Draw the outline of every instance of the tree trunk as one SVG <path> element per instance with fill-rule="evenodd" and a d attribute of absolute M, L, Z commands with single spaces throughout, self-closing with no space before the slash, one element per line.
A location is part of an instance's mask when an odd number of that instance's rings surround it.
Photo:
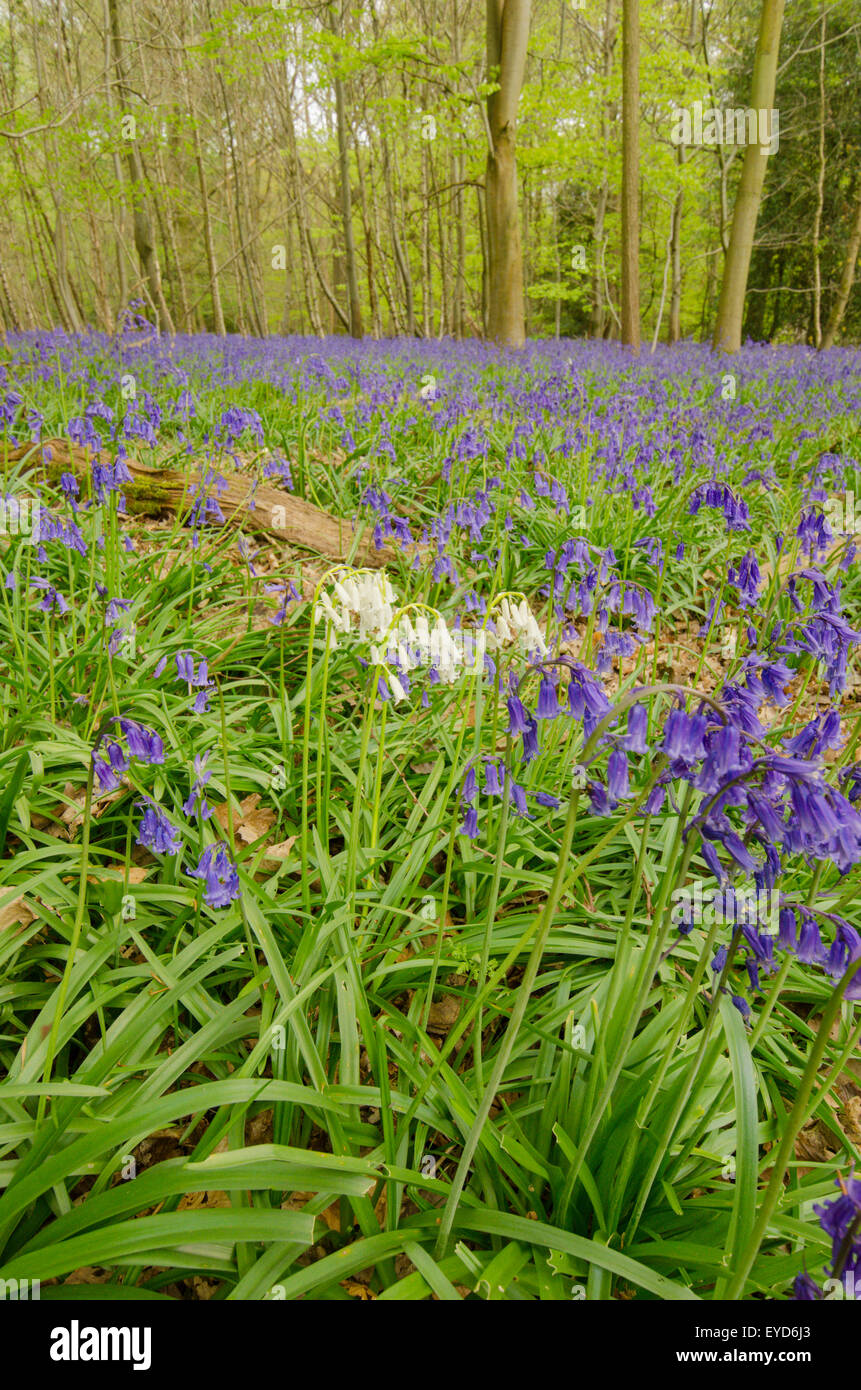
<path fill-rule="evenodd" d="M 345 271 L 349 319 L 349 334 L 355 338 L 361 338 L 364 332 L 359 291 L 355 242 L 352 215 L 352 199 L 350 179 L 350 133 L 347 115 L 343 77 L 337 71 L 333 80 L 335 99 L 341 210 L 343 222 Z M 343 13 L 337 21 L 333 7 L 330 11 L 333 34 L 340 34 L 343 27 Z"/>
<path fill-rule="evenodd" d="M 590 331 L 592 336 L 599 339 L 603 337 L 605 320 L 603 277 L 604 232 L 608 193 L 606 178 L 602 178 L 602 182 L 597 195 L 593 234 L 592 299 L 592 307 Z"/>
<path fill-rule="evenodd" d="M 684 192 L 683 188 L 679 188 L 676 195 L 672 216 L 671 243 L 671 265 L 672 281 L 668 330 L 668 342 L 673 345 L 681 339 L 681 307 L 682 285 L 681 242 L 682 219 Z M 683 151 L 680 145 L 678 152 L 679 163 L 683 163 Z"/>
<path fill-rule="evenodd" d="M 490 148 L 488 153 L 485 184 L 488 257 L 488 336 L 505 346 L 522 347 L 525 340 L 523 270 L 515 151 L 517 107 L 524 77 L 532 0 L 486 0 L 486 43 L 488 78 L 498 83 L 498 88 L 487 97 L 487 113 Z"/>
<path fill-rule="evenodd" d="M 820 31 L 818 163 L 817 192 L 812 241 L 813 247 L 814 296 L 813 301 L 813 333 L 814 345 L 819 349 L 822 341 L 821 314 L 822 291 L 821 272 L 821 226 L 824 203 L 826 168 L 825 142 L 826 100 L 825 75 L 825 49 L 827 13 L 823 10 Z"/>
<path fill-rule="evenodd" d="M 852 225 L 840 283 L 822 340 L 821 346 L 825 349 L 833 346 L 847 306 L 854 281 L 856 265 L 861 245 L 861 190 L 859 192 L 854 211 L 854 219 Z"/>
<path fill-rule="evenodd" d="M 73 295 L 68 276 L 68 253 L 66 233 L 66 220 L 68 215 L 54 177 L 54 172 L 60 168 L 56 136 L 46 134 L 43 139 L 45 158 L 45 178 L 54 213 L 52 235 L 56 272 L 56 284 L 63 327 L 80 332 L 82 324 Z M 45 98 L 38 11 L 34 0 L 32 0 L 33 29 L 32 34 L 37 92 L 37 100 L 40 116 L 45 116 Z"/>
<path fill-rule="evenodd" d="M 433 310 L 432 277 L 430 251 L 430 194 L 428 178 L 428 158 L 426 142 L 422 142 L 421 151 L 421 225 L 420 240 L 422 275 L 422 326 L 423 336 L 427 339 L 432 335 Z"/>
<path fill-rule="evenodd" d="M 758 144 L 747 144 L 737 194 L 712 346 L 733 353 L 741 347 L 746 288 L 762 191 L 769 154 L 768 148 Z M 750 107 L 757 112 L 768 112 L 769 136 L 775 89 L 777 64 L 785 0 L 762 0 L 762 9 L 751 90 Z M 761 140 L 764 133 L 760 127 L 758 133 Z"/>
<path fill-rule="evenodd" d="M 204 244 L 210 288 L 214 332 L 220 336 L 225 336 L 226 331 L 218 279 L 218 272 L 204 165 L 197 119 L 190 109 L 190 103 L 186 95 L 193 135 L 193 151 L 200 192 Z"/>
<path fill-rule="evenodd" d="M 639 0 L 623 0 L 622 17 L 622 170 L 621 193 L 621 324 L 622 342 L 638 353 L 640 346 L 639 212 Z"/>
<path fill-rule="evenodd" d="M 160 268 L 146 193 L 143 166 L 135 138 L 128 142 L 127 164 L 131 185 L 135 244 L 143 274 L 147 283 L 153 307 L 157 315 L 160 330 L 174 333 L 174 327 L 163 293 Z M 108 0 L 114 69 L 118 88 L 120 110 L 124 113 L 126 80 L 122 58 L 119 25 L 118 0 Z"/>

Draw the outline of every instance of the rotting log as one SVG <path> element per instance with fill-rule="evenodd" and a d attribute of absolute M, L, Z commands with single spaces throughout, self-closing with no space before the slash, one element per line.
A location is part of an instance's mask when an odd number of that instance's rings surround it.
<path fill-rule="evenodd" d="M 338 561 L 346 561 L 359 537 L 352 563 L 379 569 L 395 558 L 389 548 L 378 549 L 361 535 L 350 521 L 335 516 L 290 493 L 258 483 L 255 479 L 237 473 L 221 474 L 226 486 L 216 488 L 211 478 L 220 471 L 216 465 L 206 470 L 207 483 L 199 470 L 182 471 L 148 467 L 132 459 L 125 460 L 133 481 L 122 484 L 128 513 L 155 515 L 165 511 L 189 514 L 203 494 L 217 501 L 227 525 L 242 525 L 245 530 L 276 537 L 287 544 Z M 55 483 L 63 472 L 71 472 L 83 482 L 82 496 L 89 496 L 93 452 L 57 437 L 19 445 L 4 454 L 8 462 L 32 462 L 32 467 Z M 104 451 L 100 457 L 104 465 L 112 465 L 113 459 Z M 219 524 L 217 516 L 207 512 L 206 524 Z M 51 455 L 44 461 L 48 448 Z"/>

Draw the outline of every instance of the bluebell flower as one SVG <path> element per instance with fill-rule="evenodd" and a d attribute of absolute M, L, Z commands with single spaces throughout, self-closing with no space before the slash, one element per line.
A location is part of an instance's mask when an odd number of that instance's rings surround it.
<path fill-rule="evenodd" d="M 99 783 L 100 793 L 108 794 L 118 789 L 121 783 L 110 763 L 106 760 L 97 756 L 95 751 L 92 756 L 95 773 Z"/>
<path fill-rule="evenodd" d="M 182 848 L 182 839 L 176 827 L 172 825 L 163 809 L 151 801 L 135 803 L 145 810 L 139 826 L 136 843 L 160 854 L 174 855 Z"/>
<path fill-rule="evenodd" d="M 837 1278 L 851 1272 L 856 1282 L 861 1274 L 861 1180 L 851 1177 L 847 1179 L 838 1178 L 836 1182 L 841 1189 L 841 1195 L 835 1199 L 813 1207 L 823 1229 L 831 1237 L 832 1245 L 831 1273 Z"/>
<path fill-rule="evenodd" d="M 824 1291 L 807 1272 L 796 1275 L 793 1285 L 793 1299 L 797 1301 L 812 1301 L 824 1299 Z"/>
<path fill-rule="evenodd" d="M 468 803 L 474 802 L 477 792 L 477 781 L 474 767 L 470 765 L 465 776 L 460 795 L 463 802 Z"/>
<path fill-rule="evenodd" d="M 203 794 L 204 789 L 212 774 L 206 765 L 210 756 L 209 752 L 195 755 L 194 761 L 195 777 L 190 794 L 182 808 L 185 815 L 191 817 L 199 813 L 201 821 L 206 821 L 213 813 L 213 809 L 208 804 Z"/>
<path fill-rule="evenodd" d="M 555 686 L 551 680 L 545 676 L 541 679 L 538 702 L 535 715 L 536 719 L 555 719 L 560 712 L 559 702 Z"/>
<path fill-rule="evenodd" d="M 509 695 L 506 701 L 509 718 L 508 732 L 513 736 L 525 733 L 529 730 L 529 717 L 520 699 L 515 695 Z"/>
<path fill-rule="evenodd" d="M 509 777 L 508 782 L 509 798 L 517 813 L 524 817 L 528 817 L 528 810 L 524 788 Z"/>
<path fill-rule="evenodd" d="M 185 651 L 176 654 L 176 662 L 178 678 L 190 684 L 194 681 L 194 662 L 192 653 Z"/>
<path fill-rule="evenodd" d="M 127 742 L 130 753 L 135 757 L 148 764 L 162 764 L 164 760 L 164 752 L 162 740 L 158 734 L 135 721 L 123 718 L 119 718 L 118 722 Z"/>
<path fill-rule="evenodd" d="M 796 950 L 798 959 L 804 964 L 823 964 L 828 959 L 822 940 L 819 925 L 814 916 L 805 908 L 799 908 L 802 919 L 800 935 Z"/>
<path fill-rule="evenodd" d="M 225 843 L 219 842 L 206 848 L 201 855 L 196 868 L 186 871 L 189 876 L 204 880 L 205 884 L 204 900 L 212 908 L 224 908 L 240 896 L 240 885 L 237 871 Z"/>
<path fill-rule="evenodd" d="M 611 799 L 616 803 L 630 796 L 627 753 L 622 749 L 617 747 L 610 755 L 608 763 L 608 792 Z"/>
<path fill-rule="evenodd" d="M 63 595 L 51 584 L 40 576 L 30 580 L 32 586 L 44 591 L 44 596 L 38 606 L 41 611 L 48 613 L 55 613 L 62 615 L 69 611 L 69 606 Z"/>
<path fill-rule="evenodd" d="M 500 769 L 494 761 L 490 760 L 485 763 L 485 778 L 484 793 L 487 795 L 497 796 L 501 795 L 503 791 L 504 775 L 504 767 L 502 770 L 502 780 L 500 780 Z"/>
<path fill-rule="evenodd" d="M 698 760 L 703 751 L 703 743 L 707 725 L 707 719 L 701 715 L 689 716 L 681 709 L 673 709 L 669 714 L 665 723 L 662 750 L 673 763 L 690 764 Z"/>
<path fill-rule="evenodd" d="M 528 763 L 538 756 L 539 750 L 537 723 L 535 718 L 528 716 L 528 724 L 522 735 L 523 750 L 522 757 L 524 763 Z"/>
<path fill-rule="evenodd" d="M 621 741 L 624 747 L 630 751 L 639 754 L 645 754 L 649 751 L 646 739 L 648 724 L 648 713 L 645 706 L 641 703 L 635 703 L 629 708 L 627 720 L 627 731 L 625 736 Z"/>

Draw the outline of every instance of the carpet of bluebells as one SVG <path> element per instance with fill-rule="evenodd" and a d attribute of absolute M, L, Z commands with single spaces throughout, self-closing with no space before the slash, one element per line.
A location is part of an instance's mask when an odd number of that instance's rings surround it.
<path fill-rule="evenodd" d="M 537 343 L 514 355 L 478 343 L 161 338 L 130 315 L 117 336 L 11 335 L 0 353 L 2 728 L 0 763 L 0 1277 L 42 1280 L 42 1298 L 673 1300 L 854 1298 L 861 1257 L 861 723 L 861 588 L 854 505 L 861 479 L 861 352 L 749 347 L 730 360 L 691 344 L 634 360 L 613 344 Z M 349 547 L 339 561 L 231 521 L 219 499 L 233 474 L 305 499 L 342 520 Z M 144 505 L 128 463 L 196 471 L 178 511 Z"/>

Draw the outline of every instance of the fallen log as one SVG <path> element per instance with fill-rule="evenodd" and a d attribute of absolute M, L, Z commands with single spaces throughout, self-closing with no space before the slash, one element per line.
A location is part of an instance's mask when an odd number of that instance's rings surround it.
<path fill-rule="evenodd" d="M 217 466 L 207 470 L 207 482 L 199 470 L 182 471 L 148 467 L 130 458 L 125 461 L 133 480 L 122 485 L 128 513 L 156 515 L 164 511 L 190 514 L 203 495 L 217 501 L 226 525 L 242 525 L 246 531 L 275 536 L 289 545 L 343 562 L 353 553 L 353 563 L 378 569 L 394 560 L 394 553 L 388 548 L 378 549 L 349 521 L 335 516 L 290 493 L 261 484 L 238 473 L 222 474 L 226 486 L 214 486 L 213 476 L 219 473 Z M 92 452 L 57 437 L 19 445 L 4 454 L 8 462 L 31 461 L 34 468 L 55 483 L 63 472 L 71 472 L 83 482 L 82 496 L 91 496 Z M 206 524 L 221 524 L 216 513 L 206 512 Z M 108 467 L 114 460 L 104 451 L 99 458 Z M 44 463 L 47 448 L 52 452 Z"/>

